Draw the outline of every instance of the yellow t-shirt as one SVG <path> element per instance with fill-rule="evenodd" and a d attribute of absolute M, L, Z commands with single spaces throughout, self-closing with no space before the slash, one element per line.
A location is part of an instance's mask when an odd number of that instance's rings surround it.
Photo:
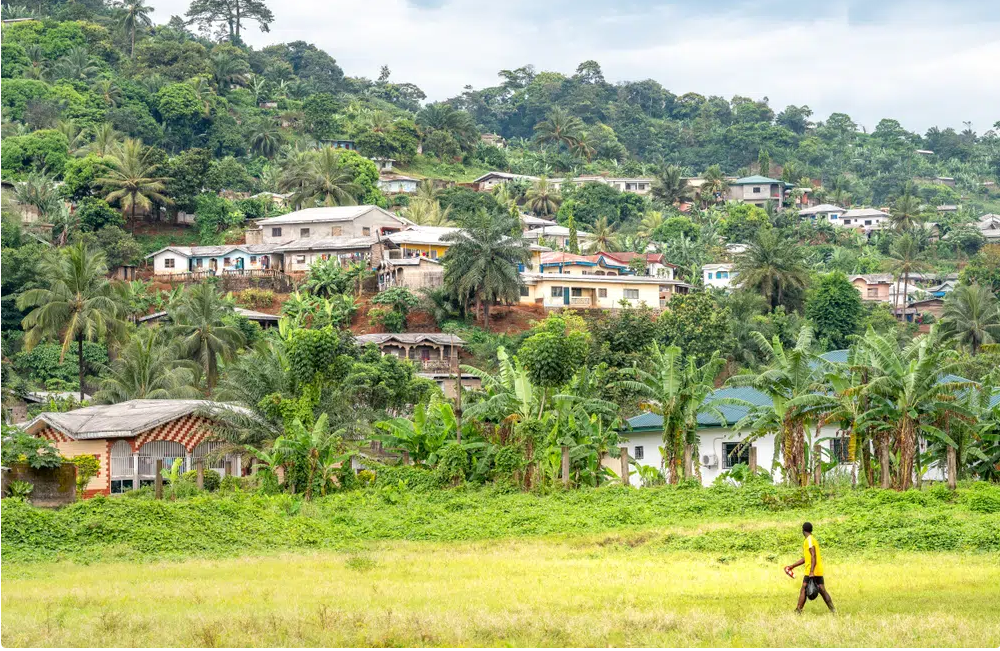
<path fill-rule="evenodd" d="M 808 576 L 812 560 L 810 548 L 814 548 L 816 552 L 816 563 L 814 576 L 823 576 L 824 572 L 822 556 L 818 542 L 811 534 L 803 540 L 803 554 L 805 574 Z"/>

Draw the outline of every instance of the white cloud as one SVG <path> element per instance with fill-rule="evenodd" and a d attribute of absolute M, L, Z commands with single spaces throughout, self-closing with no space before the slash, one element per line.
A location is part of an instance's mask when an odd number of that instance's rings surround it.
<path fill-rule="evenodd" d="M 390 66 L 395 80 L 417 83 L 432 100 L 457 95 L 467 83 L 477 87 L 497 84 L 497 70 L 533 63 L 537 68 L 572 73 L 579 61 L 597 59 L 610 81 L 654 78 L 676 94 L 693 91 L 707 95 L 767 97 L 777 112 L 788 104 L 809 104 L 818 120 L 834 112 L 845 112 L 870 129 L 884 116 L 900 120 L 906 128 L 921 132 L 934 125 L 959 127 L 967 119 L 982 133 L 999 118 L 1000 89 L 995 63 L 1000 60 L 1000 36 L 984 5 L 972 1 L 950 13 L 933 6 L 900 5 L 870 13 L 860 4 L 809 11 L 790 11 L 780 3 L 690 9 L 671 4 L 631 3 L 617 7 L 574 2 L 543 3 L 520 0 L 497 4 L 451 0 L 438 7 L 424 8 L 402 0 L 289 1 L 270 4 L 277 18 L 268 35 L 250 26 L 243 36 L 255 47 L 283 41 L 306 40 L 329 52 L 349 75 L 375 77 L 382 63 Z M 187 10 L 185 0 L 153 0 L 158 23 Z"/>

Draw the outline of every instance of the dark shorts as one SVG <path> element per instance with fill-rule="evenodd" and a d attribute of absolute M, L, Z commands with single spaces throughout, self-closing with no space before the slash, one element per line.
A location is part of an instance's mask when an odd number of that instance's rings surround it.
<path fill-rule="evenodd" d="M 818 585 L 824 585 L 824 576 L 814 576 L 813 578 L 815 583 Z M 803 577 L 803 584 L 807 583 L 809 578 L 808 575 Z"/>

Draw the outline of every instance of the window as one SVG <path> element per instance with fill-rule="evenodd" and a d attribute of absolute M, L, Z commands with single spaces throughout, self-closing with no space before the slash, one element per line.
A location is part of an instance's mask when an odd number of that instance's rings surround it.
<path fill-rule="evenodd" d="M 341 236 L 342 234 L 342 228 L 341 226 L 331 227 L 331 236 Z"/>
<path fill-rule="evenodd" d="M 598 297 L 601 298 L 607 298 L 607 289 L 605 288 L 599 288 L 598 291 Z"/>
<path fill-rule="evenodd" d="M 711 271 L 707 271 L 709 272 L 706 272 L 706 280 L 710 280 L 712 279 L 712 275 Z"/>
<path fill-rule="evenodd" d="M 310 235 L 310 229 L 308 228 L 301 228 L 300 231 L 300 238 L 308 238 Z"/>
<path fill-rule="evenodd" d="M 870 226 L 872 223 L 872 221 L 870 220 L 865 220 L 864 225 L 866 226 Z"/>
<path fill-rule="evenodd" d="M 202 258 L 198 258 L 195 263 L 196 268 L 202 268 L 203 266 L 203 260 Z"/>
<path fill-rule="evenodd" d="M 716 272 L 716 277 L 717 279 L 721 279 L 724 277 L 723 274 L 725 272 L 719 271 Z"/>
<path fill-rule="evenodd" d="M 634 449 L 634 453 L 633 456 L 636 461 L 644 460 L 644 447 L 636 445 Z"/>
<path fill-rule="evenodd" d="M 583 296 L 583 292 L 582 288 L 571 288 L 571 296 L 574 297 L 581 297 Z"/>
<path fill-rule="evenodd" d="M 623 289 L 623 297 L 626 299 L 639 299 L 639 289 Z"/>
<path fill-rule="evenodd" d="M 745 443 L 737 442 L 723 442 L 723 469 L 731 468 L 740 463 L 749 464 L 750 456 L 750 445 Z"/>
<path fill-rule="evenodd" d="M 835 220 L 839 218 L 839 215 L 836 213 L 832 213 L 829 215 L 829 219 L 831 220 Z"/>
<path fill-rule="evenodd" d="M 756 194 L 757 193 L 761 193 L 761 187 L 757 186 L 756 186 L 752 188 L 752 192 Z"/>
<path fill-rule="evenodd" d="M 271 236 L 274 237 L 281 237 L 282 233 L 282 229 L 279 227 L 273 227 L 271 230 Z"/>
<path fill-rule="evenodd" d="M 729 273 L 727 272 L 723 272 L 722 274 L 722 278 L 724 279 L 728 279 L 729 277 Z"/>
<path fill-rule="evenodd" d="M 520 288 L 520 296 L 523 297 L 528 297 L 529 295 L 529 290 L 527 286 L 522 285 Z"/>
<path fill-rule="evenodd" d="M 250 259 L 250 263 L 252 264 L 256 264 L 257 262 L 257 256 L 251 256 Z"/>
<path fill-rule="evenodd" d="M 525 264 L 521 263 L 518 263 L 517 267 L 519 272 L 523 273 L 524 271 L 525 273 L 526 268 Z"/>
<path fill-rule="evenodd" d="M 296 258 L 296 263 L 300 264 L 304 264 L 306 261 L 306 256 L 304 255 L 297 255 Z"/>
<path fill-rule="evenodd" d="M 166 258 L 164 261 L 164 267 L 167 268 L 175 268 L 175 259 L 173 258 Z"/>
<path fill-rule="evenodd" d="M 133 490 L 134 484 L 134 479 L 112 479 L 110 483 L 110 494 L 121 494 Z"/>
<path fill-rule="evenodd" d="M 438 257 L 438 252 L 435 250 L 431 250 L 430 253 L 430 258 L 436 260 Z"/>
<path fill-rule="evenodd" d="M 878 297 L 878 289 L 876 288 L 868 288 L 867 293 L 869 298 L 874 298 Z"/>
<path fill-rule="evenodd" d="M 568 238 L 567 237 L 564 241 L 564 246 L 569 247 L 570 245 L 570 239 Z"/>
<path fill-rule="evenodd" d="M 849 219 L 844 219 L 842 223 L 845 225 L 849 225 L 851 224 L 851 220 Z"/>
<path fill-rule="evenodd" d="M 229 257 L 224 257 L 223 264 L 225 266 L 229 266 L 231 263 L 231 258 Z"/>
<path fill-rule="evenodd" d="M 830 451 L 832 459 L 836 460 L 839 463 L 850 463 L 850 438 L 842 437 L 831 439 Z"/>
<path fill-rule="evenodd" d="M 556 298 L 562 297 L 564 292 L 562 286 L 553 286 L 551 289 L 551 297 Z"/>
<path fill-rule="evenodd" d="M 370 236 L 371 234 L 371 228 L 369 227 L 363 227 L 362 230 L 362 235 L 365 236 Z"/>

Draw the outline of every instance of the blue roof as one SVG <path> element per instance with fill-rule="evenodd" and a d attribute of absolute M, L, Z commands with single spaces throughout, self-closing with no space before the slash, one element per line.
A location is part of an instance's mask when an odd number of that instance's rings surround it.
<path fill-rule="evenodd" d="M 724 387 L 715 391 L 706 399 L 705 404 L 723 398 L 731 398 L 745 401 L 755 405 L 765 406 L 771 404 L 770 398 L 766 395 L 755 389 L 747 387 Z M 660 430 L 662 426 L 662 416 L 647 412 L 631 418 L 627 421 L 632 430 L 650 429 Z M 745 416 L 749 410 L 745 407 L 737 405 L 715 405 L 717 409 L 724 415 L 726 424 L 730 426 Z M 701 411 L 698 415 L 698 427 L 711 427 L 724 425 L 714 414 Z"/>

